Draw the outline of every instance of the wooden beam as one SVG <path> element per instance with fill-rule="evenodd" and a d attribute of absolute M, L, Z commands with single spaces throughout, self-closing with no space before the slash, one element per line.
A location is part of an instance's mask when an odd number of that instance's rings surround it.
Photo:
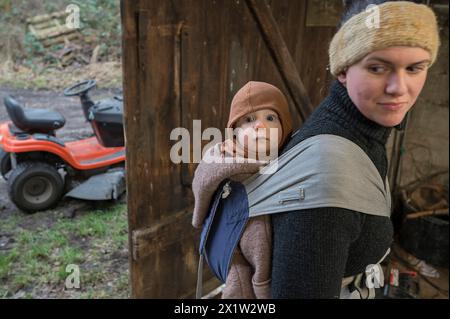
<path fill-rule="evenodd" d="M 201 298 L 204 299 L 220 299 L 224 286 L 217 278 L 213 277 L 209 278 L 211 279 L 205 280 L 204 279 L 203 286 L 203 290 L 206 294 Z M 194 287 L 191 291 L 184 295 L 179 296 L 179 299 L 192 299 L 196 297 L 196 287 Z"/>
<path fill-rule="evenodd" d="M 187 232 L 186 229 L 192 228 L 191 222 L 192 218 L 192 213 L 189 211 L 182 211 L 165 218 L 160 222 L 149 228 L 134 230 L 132 233 L 132 255 L 134 260 L 137 261 L 151 254 L 183 240 L 183 237 L 193 237 L 192 233 L 198 233 L 195 231 Z"/>
<path fill-rule="evenodd" d="M 268 5 L 266 0 L 246 0 L 247 5 L 260 28 L 265 42 L 271 54 L 290 95 L 303 121 L 312 113 L 313 107 L 297 69 L 296 65 L 289 51 L 281 33 Z"/>
<path fill-rule="evenodd" d="M 423 217 L 434 216 L 444 216 L 449 214 L 449 209 L 447 208 L 445 209 L 431 210 L 412 213 L 406 215 L 406 219 L 414 219 Z"/>
<path fill-rule="evenodd" d="M 58 12 L 54 12 L 50 14 L 46 14 L 40 15 L 30 18 L 26 19 L 26 23 L 33 24 L 39 23 L 55 18 L 59 18 L 63 17 L 68 16 L 68 13 L 65 11 L 60 11 Z"/>
<path fill-rule="evenodd" d="M 124 126 L 127 154 L 126 153 L 127 177 L 127 195 L 128 219 L 129 251 L 132 252 L 132 230 L 135 229 L 138 219 L 135 212 L 137 210 L 136 206 L 136 202 L 130 194 L 134 187 L 133 183 L 129 182 L 131 169 L 136 169 L 136 162 L 134 154 L 130 151 L 134 148 L 129 146 L 127 140 L 133 126 L 134 106 L 139 104 L 140 98 L 138 87 L 138 79 L 136 73 L 139 69 L 139 58 L 137 44 L 137 28 L 138 18 L 135 9 L 135 3 L 128 0 L 121 0 L 120 4 L 121 8 L 122 34 L 123 83 L 124 111 Z M 141 268 L 140 265 L 129 258 L 131 292 L 132 298 L 139 297 L 141 292 L 145 289 L 145 284 L 139 272 Z"/>

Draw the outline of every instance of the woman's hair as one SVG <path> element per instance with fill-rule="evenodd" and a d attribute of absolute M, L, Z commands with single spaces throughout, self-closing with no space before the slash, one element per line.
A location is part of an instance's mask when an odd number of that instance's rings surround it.
<path fill-rule="evenodd" d="M 343 0 L 344 7 L 344 11 L 340 21 L 339 28 L 352 17 L 364 11 L 368 6 L 372 4 L 375 5 L 379 5 L 384 3 L 386 2 L 401 1 L 403 0 Z M 423 3 L 423 1 L 419 0 L 410 1 L 410 2 L 419 3 Z"/>

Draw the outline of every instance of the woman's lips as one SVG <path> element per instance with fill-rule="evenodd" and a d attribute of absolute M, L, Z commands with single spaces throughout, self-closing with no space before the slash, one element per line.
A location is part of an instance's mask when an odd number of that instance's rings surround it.
<path fill-rule="evenodd" d="M 378 103 L 385 109 L 391 111 L 397 111 L 403 108 L 406 103 Z"/>

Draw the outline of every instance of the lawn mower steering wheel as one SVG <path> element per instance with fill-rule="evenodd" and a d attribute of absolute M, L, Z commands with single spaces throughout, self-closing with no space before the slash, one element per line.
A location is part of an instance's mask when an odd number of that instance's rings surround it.
<path fill-rule="evenodd" d="M 65 89 L 64 90 L 63 92 L 65 96 L 72 96 L 81 95 L 88 91 L 96 85 L 96 81 L 94 80 L 86 80 L 76 84 Z"/>

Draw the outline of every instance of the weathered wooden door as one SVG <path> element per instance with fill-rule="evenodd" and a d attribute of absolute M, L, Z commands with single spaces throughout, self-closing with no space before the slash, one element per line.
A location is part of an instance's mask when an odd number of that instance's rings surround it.
<path fill-rule="evenodd" d="M 295 125 L 299 126 L 326 94 L 329 77 L 327 70 L 328 58 L 327 51 L 339 11 L 340 1 L 258 0 L 122 0 L 124 90 L 127 157 L 127 180 L 132 298 L 171 298 L 194 297 L 198 256 L 197 250 L 199 233 L 191 227 L 193 200 L 190 185 L 196 164 L 175 164 L 170 159 L 170 149 L 177 142 L 170 139 L 171 130 L 181 127 L 192 132 L 193 120 L 201 120 L 202 128 L 215 127 L 223 130 L 227 120 L 230 102 L 237 90 L 250 80 L 270 82 L 284 91 L 289 101 Z M 219 283 L 205 270 L 205 290 L 217 287 Z"/>

